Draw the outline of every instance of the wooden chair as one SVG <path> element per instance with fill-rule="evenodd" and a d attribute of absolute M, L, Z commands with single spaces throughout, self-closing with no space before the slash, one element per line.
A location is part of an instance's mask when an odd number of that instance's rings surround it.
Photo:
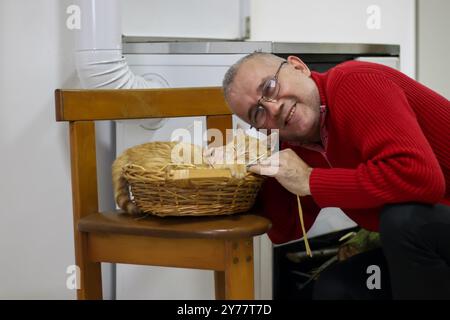
<path fill-rule="evenodd" d="M 216 299 L 254 299 L 253 237 L 265 233 L 270 227 L 270 222 L 255 212 L 228 216 L 206 217 L 173 217 L 169 218 L 149 217 L 145 219 L 137 220 L 126 215 L 122 212 L 98 212 L 98 194 L 95 139 L 95 120 L 133 119 L 194 116 L 207 116 L 207 127 L 220 129 L 225 134 L 225 128 L 231 128 L 231 115 L 223 99 L 220 88 L 206 88 L 130 90 L 55 90 L 57 121 L 69 121 L 70 139 L 74 229 L 76 263 L 80 270 L 80 288 L 77 292 L 78 299 L 102 299 L 101 262 L 136 264 L 214 270 Z"/>

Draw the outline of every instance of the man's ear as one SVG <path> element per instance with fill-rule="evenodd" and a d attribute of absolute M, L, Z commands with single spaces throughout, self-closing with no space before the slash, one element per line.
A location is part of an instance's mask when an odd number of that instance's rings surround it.
<path fill-rule="evenodd" d="M 311 74 L 311 72 L 307 65 L 299 58 L 296 56 L 288 56 L 287 60 L 289 64 L 291 64 L 295 69 L 300 71 L 304 74 L 309 77 Z"/>

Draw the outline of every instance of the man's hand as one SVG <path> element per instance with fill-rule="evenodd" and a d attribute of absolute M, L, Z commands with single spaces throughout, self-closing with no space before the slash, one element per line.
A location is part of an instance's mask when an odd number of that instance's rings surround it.
<path fill-rule="evenodd" d="M 255 165 L 249 167 L 248 170 L 255 173 L 274 177 L 281 185 L 289 191 L 300 196 L 310 195 L 309 179 L 312 169 L 291 149 L 285 149 L 268 158 Z M 280 158 L 276 162 L 276 157 Z M 278 163 L 278 166 L 273 164 Z"/>

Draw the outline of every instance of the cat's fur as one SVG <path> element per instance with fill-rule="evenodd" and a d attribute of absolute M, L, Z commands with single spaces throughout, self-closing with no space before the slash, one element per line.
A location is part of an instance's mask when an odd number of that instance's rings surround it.
<path fill-rule="evenodd" d="M 181 144 L 182 148 L 191 148 L 190 159 L 192 164 L 199 156 L 202 162 L 194 167 L 208 167 L 220 169 L 227 168 L 231 171 L 232 176 L 239 179 L 244 178 L 247 173 L 246 166 L 250 163 L 255 163 L 260 157 L 268 157 L 273 149 L 268 146 L 267 141 L 260 142 L 259 140 L 246 134 L 244 130 L 238 129 L 232 141 L 226 146 L 219 148 L 214 148 L 215 152 L 208 151 L 204 152 L 200 147 L 189 144 Z M 159 142 L 153 142 L 135 146 L 124 151 L 114 162 L 112 168 L 112 175 L 114 187 L 114 197 L 117 204 L 124 211 L 132 215 L 139 215 L 141 212 L 134 202 L 130 198 L 129 184 L 123 175 L 123 169 L 130 165 L 137 165 L 144 168 L 159 166 L 162 168 L 172 164 L 177 165 L 173 161 L 172 151 L 181 146 L 178 142 L 163 143 Z M 244 163 L 240 164 L 236 164 L 236 155 L 244 155 Z"/>

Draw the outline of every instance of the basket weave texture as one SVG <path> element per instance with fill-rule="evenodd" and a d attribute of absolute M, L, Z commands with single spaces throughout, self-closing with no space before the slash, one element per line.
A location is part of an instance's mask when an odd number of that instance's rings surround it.
<path fill-rule="evenodd" d="M 208 163 L 192 164 L 195 158 L 202 159 L 202 148 L 195 145 L 184 145 L 191 150 L 191 163 L 173 163 L 171 155 L 175 146 L 181 146 L 176 142 L 152 142 L 133 147 L 127 150 L 114 161 L 113 168 L 113 178 L 116 202 L 125 212 L 132 214 L 144 213 L 162 216 L 200 216 L 232 214 L 249 210 L 253 205 L 264 178 L 258 175 L 248 172 L 240 179 L 236 178 L 210 177 L 198 179 L 173 180 L 168 177 L 169 170 L 190 169 L 203 169 L 216 170 Z"/>

